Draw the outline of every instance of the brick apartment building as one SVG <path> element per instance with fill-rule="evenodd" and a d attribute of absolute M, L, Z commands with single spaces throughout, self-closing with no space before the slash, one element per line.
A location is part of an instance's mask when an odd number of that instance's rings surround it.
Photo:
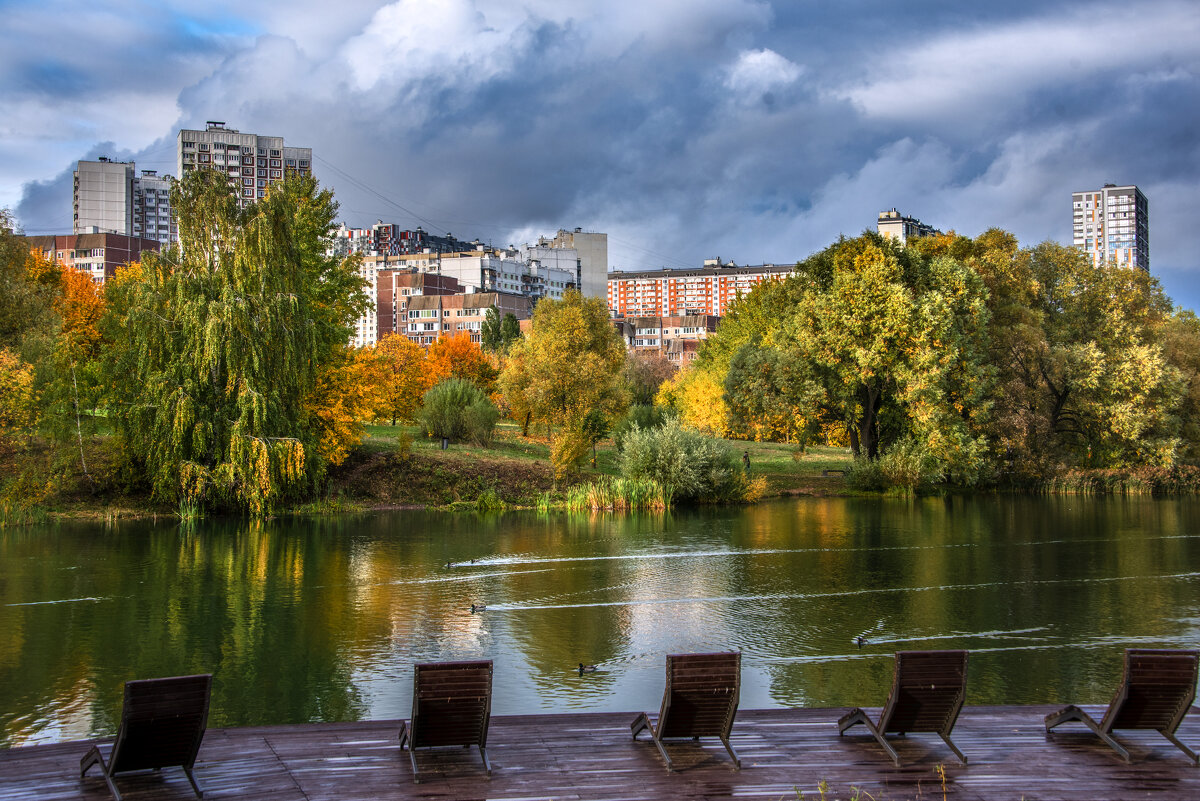
<path fill-rule="evenodd" d="M 26 236 L 25 238 L 31 249 L 39 252 L 51 261 L 87 274 L 98 284 L 102 284 L 113 277 L 117 268 L 141 259 L 141 254 L 146 251 L 159 251 L 161 244 L 158 240 L 110 233 L 82 233 L 67 235 Z"/>

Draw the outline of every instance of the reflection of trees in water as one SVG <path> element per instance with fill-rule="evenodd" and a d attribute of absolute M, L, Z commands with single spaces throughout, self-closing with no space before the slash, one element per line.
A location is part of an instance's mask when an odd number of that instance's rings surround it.
<path fill-rule="evenodd" d="M 1000 497 L 983 499 L 814 499 L 735 509 L 680 510 L 657 516 L 402 513 L 351 518 L 290 519 L 253 524 L 204 520 L 186 528 L 125 523 L 117 529 L 70 525 L 0 532 L 0 745 L 12 745 L 49 722 L 64 727 L 57 739 L 113 731 L 124 679 L 214 671 L 213 725 L 354 719 L 376 713 L 379 695 L 401 698 L 414 661 L 494 657 L 498 686 L 516 686 L 509 704 L 580 706 L 630 688 L 633 675 L 650 677 L 660 693 L 663 653 L 742 647 L 747 676 L 765 677 L 767 698 L 782 705 L 880 704 L 887 692 L 895 649 L 971 648 L 970 702 L 1106 701 L 1120 670 L 1121 649 L 1132 644 L 1195 646 L 1199 598 L 1195 578 L 1159 578 L 1193 571 L 1200 541 L 1188 536 L 1200 507 L 1193 501 Z M 580 661 L 602 667 L 583 679 L 570 671 Z M 489 604 L 484 614 L 469 614 L 472 602 Z M 859 632 L 868 636 L 861 650 L 852 641 Z"/>

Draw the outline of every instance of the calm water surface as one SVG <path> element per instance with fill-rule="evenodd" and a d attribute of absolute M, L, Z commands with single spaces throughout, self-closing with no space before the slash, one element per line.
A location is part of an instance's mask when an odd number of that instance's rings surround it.
<path fill-rule="evenodd" d="M 888 689 L 895 649 L 970 648 L 969 703 L 1106 702 L 1120 673 L 1121 650 L 1126 646 L 1197 647 L 1200 641 L 1200 501 L 989 498 L 944 500 L 806 499 L 739 509 L 688 511 L 665 516 L 467 515 L 403 512 L 355 519 L 173 525 L 57 526 L 0 531 L 0 747 L 113 733 L 124 679 L 207 672 L 216 674 L 210 726 L 401 718 L 410 710 L 413 662 L 488 657 L 495 662 L 494 713 L 652 710 L 661 699 L 665 653 L 741 648 L 744 654 L 742 707 L 881 705 Z M 599 671 L 580 677 L 575 667 L 581 660 Z"/>

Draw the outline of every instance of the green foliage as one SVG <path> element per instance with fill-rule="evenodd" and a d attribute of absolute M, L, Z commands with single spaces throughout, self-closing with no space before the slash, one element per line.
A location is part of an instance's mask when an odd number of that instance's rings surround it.
<path fill-rule="evenodd" d="M 687 501 L 708 503 L 739 502 L 748 498 L 750 488 L 738 456 L 728 442 L 715 439 L 682 427 L 677 419 L 672 418 L 656 429 L 635 428 L 627 434 L 621 457 L 621 475 L 630 479 L 653 479 L 664 487 L 673 502 Z"/>
<path fill-rule="evenodd" d="M 480 326 L 481 344 L 483 350 L 495 353 L 507 353 L 510 348 L 521 336 L 519 322 L 511 312 L 505 314 L 502 319 L 496 307 L 492 306 L 485 313 L 484 319 Z"/>
<path fill-rule="evenodd" d="M 613 428 L 612 433 L 615 447 L 619 454 L 623 449 L 624 438 L 634 429 L 646 430 L 655 429 L 662 426 L 669 416 L 668 410 L 661 406 L 646 404 L 632 404 Z"/>
<path fill-rule="evenodd" d="M 438 438 L 447 438 L 453 442 L 469 440 L 482 447 L 490 444 L 499 415 L 498 411 L 481 389 L 471 381 L 459 378 L 451 378 L 437 384 L 425 393 L 419 419 L 422 434 Z"/>
<path fill-rule="evenodd" d="M 503 511 L 509 507 L 494 489 L 490 488 L 482 492 L 477 498 L 475 502 L 475 510 L 482 513 Z"/>
<path fill-rule="evenodd" d="M 110 418 L 136 461 L 145 467 L 157 497 L 178 504 L 240 508 L 258 516 L 269 512 L 282 498 L 313 486 L 328 465 L 319 445 L 324 423 L 310 401 L 327 366 L 341 363 L 353 321 L 366 306 L 356 262 L 328 257 L 324 249 L 338 209 L 330 192 L 320 190 L 312 177 L 293 177 L 273 186 L 268 197 L 241 209 L 223 174 L 203 169 L 188 174 L 172 188 L 172 204 L 178 216 L 182 248 L 146 256 L 139 270 L 128 270 L 106 289 L 108 308 L 100 326 L 111 346 L 104 355 Z"/>
<path fill-rule="evenodd" d="M 61 272 L 39 254 L 32 253 L 28 243 L 18 231 L 8 209 L 0 209 L 0 348 L 7 348 L 21 354 L 28 360 L 32 360 L 26 346 L 33 340 L 50 335 L 57 325 L 54 312 L 55 302 L 61 291 Z"/>

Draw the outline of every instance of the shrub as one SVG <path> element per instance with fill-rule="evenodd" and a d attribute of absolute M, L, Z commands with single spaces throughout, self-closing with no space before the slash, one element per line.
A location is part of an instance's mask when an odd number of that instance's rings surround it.
<path fill-rule="evenodd" d="M 655 429 L 662 426 L 669 416 L 665 407 L 645 404 L 635 404 L 630 406 L 627 412 L 611 430 L 615 448 L 619 454 L 623 450 L 625 437 L 635 426 L 643 430 Z"/>
<path fill-rule="evenodd" d="M 422 433 L 437 438 L 445 437 L 452 441 L 470 440 L 481 445 L 490 444 L 499 413 L 483 391 L 471 381 L 459 378 L 451 378 L 437 384 L 425 393 L 420 419 Z"/>
<path fill-rule="evenodd" d="M 716 503 L 746 501 L 751 493 L 751 488 L 737 455 L 728 443 L 682 427 L 677 419 L 670 418 L 659 428 L 652 429 L 632 428 L 626 436 L 621 459 L 621 473 L 627 479 L 649 478 L 661 483 L 671 502 L 684 501 Z"/>
<path fill-rule="evenodd" d="M 553 442 L 550 456 L 556 482 L 563 479 L 576 470 L 579 462 L 586 454 L 589 447 L 589 443 L 581 431 L 574 429 L 567 429 L 560 432 Z"/>
<path fill-rule="evenodd" d="M 892 445 L 877 459 L 856 458 L 847 478 L 849 486 L 861 490 L 880 490 L 892 487 L 902 488 L 911 491 L 942 482 L 944 478 L 939 468 L 939 461 L 925 446 L 913 441 L 905 441 Z"/>

